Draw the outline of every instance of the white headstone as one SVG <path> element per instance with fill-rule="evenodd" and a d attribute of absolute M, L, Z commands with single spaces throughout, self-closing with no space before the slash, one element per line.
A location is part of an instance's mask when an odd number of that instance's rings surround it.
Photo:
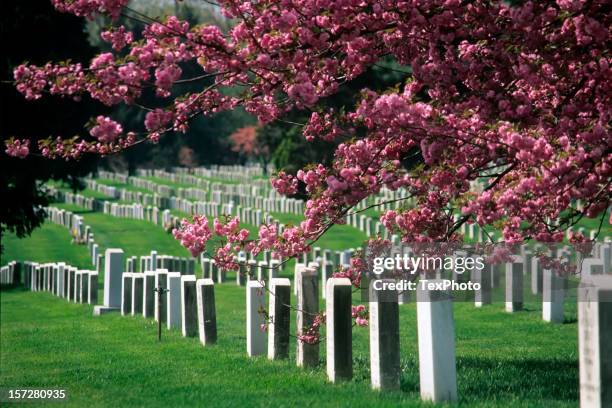
<path fill-rule="evenodd" d="M 353 374 L 352 363 L 352 323 L 351 304 L 352 284 L 348 278 L 331 278 L 327 280 L 326 301 L 326 342 L 327 364 L 326 369 L 329 380 L 334 383 L 344 380 L 350 380 Z"/>
<path fill-rule="evenodd" d="M 104 305 L 94 307 L 94 315 L 99 315 L 113 310 L 117 310 L 121 307 L 122 285 L 122 278 L 124 263 L 124 253 L 122 249 L 107 249 L 105 252 L 105 264 L 104 287 Z"/>
<path fill-rule="evenodd" d="M 435 290 L 428 288 L 423 289 L 420 281 L 417 288 L 417 308 L 420 390 L 421 398 L 426 401 L 431 401 L 435 403 L 453 402 L 457 401 L 457 388 L 455 350 L 455 338 L 452 300 L 449 291 Z M 440 283 L 440 280 L 431 280 L 427 283 Z"/>
<path fill-rule="evenodd" d="M 544 321 L 555 323 L 563 323 L 564 319 L 564 315 L 563 306 L 565 294 L 564 283 L 563 278 L 557 276 L 555 272 L 550 270 L 542 270 L 543 282 L 543 295 L 542 316 Z M 536 272 L 532 268 L 532 273 Z"/>
<path fill-rule="evenodd" d="M 167 329 L 181 329 L 181 273 L 175 272 L 170 272 L 168 275 L 167 309 Z"/>
<path fill-rule="evenodd" d="M 580 408 L 608 408 L 612 406 L 612 276 L 593 276 L 582 279 L 579 288 L 578 308 L 580 395 Z"/>
<path fill-rule="evenodd" d="M 216 343 L 217 339 L 216 313 L 214 291 L 214 284 L 212 279 L 201 279 L 196 281 L 197 301 L 198 327 L 200 341 L 204 346 Z"/>
<path fill-rule="evenodd" d="M 271 278 L 270 283 L 269 308 L 269 317 L 270 319 L 268 331 L 268 358 L 272 360 L 288 358 L 289 352 L 290 316 L 291 290 L 291 284 L 289 279 L 285 278 Z"/>
<path fill-rule="evenodd" d="M 265 290 L 263 286 L 260 282 L 251 279 L 247 284 L 246 296 L 247 314 L 247 325 L 246 329 L 247 343 L 247 352 L 249 356 L 263 355 L 266 351 L 266 332 L 262 329 L 262 325 L 266 324 L 264 316 L 259 312 L 265 308 Z"/>

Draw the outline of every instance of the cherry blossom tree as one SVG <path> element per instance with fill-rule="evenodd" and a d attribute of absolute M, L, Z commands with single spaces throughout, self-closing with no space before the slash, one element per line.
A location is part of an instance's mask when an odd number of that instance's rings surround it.
<path fill-rule="evenodd" d="M 24 64 L 14 68 L 14 83 L 26 99 L 35 100 L 47 93 L 78 99 L 86 94 L 105 105 L 138 104 L 145 88 L 153 89 L 166 108 L 141 107 L 146 110 L 145 133 L 134 133 L 109 117 L 99 116 L 91 122 L 89 136 L 48 138 L 34 146 L 25 139 L 9 140 L 5 152 L 19 158 L 30 154 L 78 159 L 85 151 L 107 155 L 147 141 L 156 142 L 166 131 L 186 132 L 192 119 L 241 106 L 264 123 L 279 120 L 292 108 L 310 112 L 308 123 L 298 124 L 307 140 L 321 139 L 337 145 L 332 165 L 313 164 L 294 175 L 279 171 L 270 182 L 281 193 L 291 195 L 303 187 L 308 195 L 304 221 L 279 233 L 274 225 L 261 225 L 257 236 L 252 238 L 235 217 L 214 219 L 212 231 L 205 216 L 185 220 L 174 236 L 196 256 L 214 234 L 224 238 L 214 256 L 221 267 L 235 268 L 234 252 L 270 250 L 282 257 L 293 257 L 303 252 L 334 224 L 341 224 L 356 204 L 384 188 L 403 189 L 416 205 L 382 213 L 381 222 L 407 242 L 459 241 L 459 227 L 468 221 L 501 229 L 505 241 L 512 244 L 534 239 L 545 242 L 561 242 L 567 229 L 585 217 L 605 219 L 611 196 L 612 163 L 610 53 L 612 14 L 607 0 L 573 0 L 504 2 L 480 0 L 263 0 L 259 1 L 221 0 L 218 4 L 225 16 L 237 22 L 228 33 L 213 25 L 193 26 L 172 16 L 159 21 L 130 9 L 127 0 L 51 0 L 58 10 L 89 18 L 101 13 L 116 18 L 121 15 L 147 24 L 142 33 L 133 33 L 118 25 L 101 35 L 115 51 L 99 55 L 88 64 L 67 61 L 39 66 Z M 354 105 L 338 111 L 326 106 L 325 99 L 372 67 L 390 59 L 405 67 L 406 80 L 383 93 L 364 88 Z M 169 99 L 174 85 L 213 78 L 214 82 L 198 91 Z M 197 60 L 202 74 L 184 78 L 181 63 Z M 476 180 L 485 186 L 480 190 L 470 188 Z M 573 238 L 578 243 L 586 238 L 576 234 Z"/>
<path fill-rule="evenodd" d="M 250 156 L 256 154 L 256 127 L 252 126 L 246 126 L 237 130 L 229 136 L 230 140 L 232 144 L 232 151 L 246 155 Z"/>

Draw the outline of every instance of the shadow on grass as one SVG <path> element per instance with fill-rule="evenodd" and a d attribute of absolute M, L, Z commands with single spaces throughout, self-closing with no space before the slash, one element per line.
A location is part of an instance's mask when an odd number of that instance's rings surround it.
<path fill-rule="evenodd" d="M 553 398 L 559 401 L 574 402 L 578 400 L 578 363 L 573 361 L 567 361 L 556 359 L 552 355 L 550 360 L 534 359 L 498 360 L 467 357 L 462 357 L 457 359 L 458 378 L 460 391 L 471 399 L 477 400 L 495 398 L 505 395 L 526 399 L 540 400 Z"/>
<path fill-rule="evenodd" d="M 556 401 L 573 403 L 578 400 L 578 369 L 577 362 L 557 360 L 553 359 L 547 360 L 540 359 L 504 360 L 467 357 L 458 357 L 457 362 L 458 392 L 461 401 L 494 401 L 508 399 L 514 399 L 540 401 L 553 399 Z M 402 373 L 400 383 L 401 393 L 419 393 L 419 367 L 415 360 L 402 358 L 400 365 Z M 363 377 L 369 376 L 369 367 L 359 367 L 357 361 L 357 372 Z"/>
<path fill-rule="evenodd" d="M 515 359 L 461 357 L 457 357 L 457 369 L 458 389 L 460 401 L 491 401 L 506 400 L 537 401 L 552 400 L 571 404 L 578 400 L 578 362 L 556 359 L 552 355 L 550 359 L 521 358 L 518 354 Z M 418 356 L 404 356 L 400 362 L 401 375 L 400 384 L 401 393 L 412 394 L 420 394 Z M 365 383 L 369 382 L 370 376 L 369 358 L 364 355 L 354 355 L 353 360 L 354 379 Z"/>
<path fill-rule="evenodd" d="M 4 285 L 0 286 L 0 291 L 9 293 L 14 292 L 18 293 L 20 292 L 24 292 L 29 291 L 23 285 L 19 284 L 15 284 L 11 285 Z"/>

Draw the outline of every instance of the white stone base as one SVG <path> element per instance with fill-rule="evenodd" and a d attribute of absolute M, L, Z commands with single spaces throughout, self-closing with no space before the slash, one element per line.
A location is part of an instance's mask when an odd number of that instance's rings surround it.
<path fill-rule="evenodd" d="M 109 307 L 102 305 L 96 305 L 98 306 L 94 306 L 93 313 L 94 316 L 99 316 L 107 313 L 120 311 L 120 307 Z"/>

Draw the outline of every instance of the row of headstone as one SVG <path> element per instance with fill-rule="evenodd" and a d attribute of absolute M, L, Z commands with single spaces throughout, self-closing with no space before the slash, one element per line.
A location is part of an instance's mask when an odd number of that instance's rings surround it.
<path fill-rule="evenodd" d="M 98 271 L 82 270 L 62 262 L 54 263 L 47 263 L 41 264 L 27 261 L 23 263 L 24 279 L 24 285 L 30 290 L 36 292 L 46 291 L 75 303 L 79 303 L 96 304 L 98 297 Z"/>
<path fill-rule="evenodd" d="M 112 202 L 105 201 L 104 206 L 103 213 L 116 217 L 123 218 L 128 218 L 142 220 L 146 220 L 145 213 L 145 207 L 141 204 L 137 203 L 129 204 L 120 204 Z"/>
<path fill-rule="evenodd" d="M 125 201 L 137 201 L 133 204 L 120 204 L 112 202 L 96 200 L 77 194 L 55 190 L 56 200 L 78 205 L 97 211 L 101 209 L 104 213 L 119 217 L 141 219 L 159 224 L 158 216 L 160 208 L 182 211 L 188 214 L 201 214 L 209 216 L 218 216 L 224 214 L 234 214 L 234 207 L 233 200 L 222 204 L 220 196 L 216 197 L 217 190 L 211 193 L 217 201 L 190 201 L 194 199 L 201 199 L 209 194 L 207 191 L 195 189 L 177 189 L 179 194 L 187 195 L 188 198 L 174 197 L 170 191 L 167 197 L 155 194 L 151 195 L 98 183 L 94 180 L 86 179 L 88 187 L 94 190 Z M 269 205 L 264 205 L 264 198 L 250 195 L 244 195 L 245 200 L 238 198 L 241 203 L 254 199 L 256 204 L 275 211 L 299 214 L 303 211 L 303 201 L 299 200 L 282 198 L 274 199 L 265 199 Z M 259 225 L 265 217 L 262 217 L 261 210 L 257 210 L 261 213 L 252 216 L 248 213 L 241 213 L 245 222 Z M 191 194 L 182 194 L 189 191 Z M 239 210 L 235 214 L 241 214 Z"/>
<path fill-rule="evenodd" d="M 236 260 L 239 268 L 236 272 L 236 284 L 241 287 L 247 282 L 251 280 L 257 280 L 261 282 L 268 282 L 272 279 L 278 277 L 281 270 L 281 261 L 276 259 L 271 259 L 269 253 L 264 251 L 264 260 L 258 261 L 252 258 L 252 254 L 249 254 L 249 260 L 245 252 L 241 252 Z M 210 279 L 219 284 L 223 283 L 228 281 L 227 276 L 227 272 L 217 267 L 215 260 L 206 257 L 202 255 L 200 261 L 201 261 L 202 275 L 202 279 Z"/>
<path fill-rule="evenodd" d="M 502 266 L 505 274 L 505 311 L 511 313 L 523 310 L 524 298 L 525 277 L 529 278 L 532 295 L 542 295 L 542 317 L 544 321 L 555 323 L 564 323 L 564 304 L 567 288 L 567 278 L 550 269 L 543 269 L 538 258 L 527 254 L 526 256 L 515 255 L 513 261 L 502 265 L 486 265 L 483 269 L 473 269 L 471 273 L 471 282 L 479 284 L 480 288 L 475 291 L 475 307 L 492 304 L 492 289 L 496 287 L 495 281 L 499 282 L 499 272 Z M 582 278 L 599 275 L 603 275 L 603 268 L 600 262 L 588 262 L 584 260 L 582 264 Z"/>
<path fill-rule="evenodd" d="M 216 327 L 214 297 L 214 292 L 208 281 L 202 280 L 197 281 L 197 290 L 190 291 L 190 282 L 196 283 L 194 275 L 182 275 L 177 272 L 168 272 L 164 269 L 142 273 L 123 272 L 123 251 L 119 249 L 107 249 L 104 255 L 105 262 L 104 271 L 104 291 L 103 304 L 94 306 L 94 316 L 113 311 L 120 311 L 124 315 L 132 315 L 141 314 L 145 317 L 154 317 L 157 321 L 161 320 L 169 328 L 182 328 L 184 335 L 194 335 L 199 332 L 204 345 L 216 342 Z M 39 264 L 25 261 L 24 266 L 27 287 L 33 291 L 49 291 L 70 301 L 95 305 L 97 301 L 98 271 L 83 271 L 63 263 Z"/>
<path fill-rule="evenodd" d="M 133 212 L 137 214 L 138 218 L 144 218 L 148 220 L 151 216 L 147 214 L 147 208 L 137 205 L 122 206 L 115 203 L 111 203 L 105 202 L 105 212 L 120 216 L 133 216 Z M 242 208 L 238 206 L 237 211 L 238 213 L 242 212 L 241 218 L 246 221 L 257 225 L 264 221 L 268 222 L 272 221 L 268 214 L 263 214 L 262 210 L 256 210 L 249 208 Z M 165 228 L 177 227 L 179 223 L 179 218 L 171 215 L 170 211 L 164 210 L 162 214 L 162 222 Z M 280 232 L 282 232 L 284 226 L 280 225 L 276 222 Z M 212 211 L 213 215 L 218 215 L 216 207 Z M 232 209 L 230 207 L 225 210 L 231 213 Z M 92 262 L 95 258 L 95 254 L 92 254 Z M 217 281 L 223 277 L 217 276 Z M 204 212 L 211 211 L 205 208 Z M 104 176 L 108 177 L 108 174 L 101 174 Z"/>
<path fill-rule="evenodd" d="M 83 196 L 82 194 L 75 193 L 68 191 L 59 190 L 54 187 L 48 187 L 48 194 L 54 197 L 55 202 L 62 202 L 66 204 L 74 205 L 85 208 L 92 211 L 99 211 L 99 206 L 98 202 L 95 198 Z"/>
<path fill-rule="evenodd" d="M 91 254 L 91 243 L 93 243 L 93 234 L 91 231 L 91 227 L 84 224 L 83 217 L 70 211 L 65 210 L 54 207 L 45 207 L 44 210 L 46 214 L 46 220 L 69 229 L 75 242 L 87 244 L 90 250 L 90 256 Z"/>
<path fill-rule="evenodd" d="M 214 165 L 208 168 L 201 167 L 192 169 L 189 169 L 194 174 L 201 177 L 220 179 L 230 181 L 236 181 L 249 182 L 255 177 L 262 176 L 264 172 L 262 167 L 258 165 L 253 165 L 241 166 L 237 165 L 229 166 L 220 166 Z M 175 168 L 172 170 L 176 173 L 188 170 L 184 168 Z"/>
<path fill-rule="evenodd" d="M 146 256 L 142 256 L 138 259 L 136 256 L 131 257 L 126 260 L 126 272 L 138 272 L 154 271 L 158 269 L 165 269 L 171 272 L 177 272 L 181 274 L 195 274 L 195 259 L 193 258 L 179 257 L 167 255 L 158 255 L 156 251 L 151 251 L 150 255 Z"/>
<path fill-rule="evenodd" d="M 157 207 L 144 207 L 138 204 L 128 205 L 122 205 L 105 201 L 103 204 L 103 211 L 107 214 L 119 217 L 124 217 L 148 220 L 151 218 L 151 211 L 155 214 L 154 219 L 157 219 Z M 97 266 L 97 259 L 99 252 L 99 248 L 93 239 L 93 235 L 88 232 L 84 238 L 87 243 L 93 265 Z M 261 218 L 262 214 L 261 210 L 241 209 L 246 213 L 242 215 L 252 222 L 257 224 L 262 222 Z M 169 210 L 162 211 L 162 221 L 165 226 L 170 225 L 175 227 L 179 225 L 180 221 L 178 217 L 172 216 Z M 49 212 L 57 218 L 57 214 L 63 215 L 65 212 L 52 207 Z M 82 218 L 79 219 L 79 229 L 82 229 Z M 271 217 L 266 214 L 268 218 L 266 221 L 271 221 Z M 282 224 L 279 229 L 282 233 Z"/>
<path fill-rule="evenodd" d="M 123 272 L 120 289 L 121 293 L 121 314 L 134 316 L 141 315 L 146 318 L 153 318 L 168 329 L 180 329 L 184 337 L 194 337 L 198 335 L 203 345 L 208 345 L 216 343 L 217 338 L 215 301 L 214 296 L 214 283 L 209 279 L 198 279 L 193 275 L 182 275 L 177 272 L 169 272 L 165 269 L 140 273 Z M 115 287 L 109 290 L 119 290 Z"/>
<path fill-rule="evenodd" d="M 119 189 L 115 186 L 105 185 L 107 184 L 98 183 L 94 180 L 90 179 L 85 179 L 85 183 L 87 188 L 97 192 L 114 199 L 118 199 L 120 197 L 119 193 Z"/>
<path fill-rule="evenodd" d="M 365 234 L 369 237 L 375 235 L 381 235 L 385 239 L 390 239 L 390 235 L 388 231 L 380 222 L 371 217 L 356 212 L 352 212 L 346 216 L 345 220 L 346 224 L 351 226 L 357 229 Z"/>
<path fill-rule="evenodd" d="M 146 318 L 153 318 L 170 328 L 181 328 L 184 336 L 194 336 L 199 333 L 203 344 L 213 344 L 216 340 L 216 326 L 214 296 L 214 291 L 211 280 L 196 280 L 195 275 L 182 275 L 178 272 L 169 272 L 165 269 L 148 270 L 143 273 L 123 272 L 124 254 L 121 249 L 107 249 L 104 256 L 105 260 L 104 300 L 102 305 L 95 305 L 94 310 L 94 316 L 114 311 L 120 311 L 122 315 L 141 315 Z M 152 251 L 153 264 L 157 264 L 156 253 Z"/>
<path fill-rule="evenodd" d="M 116 198 L 120 198 L 125 201 L 137 201 L 143 204 L 183 211 L 191 214 L 197 212 L 202 213 L 200 209 L 194 209 L 192 204 L 188 199 L 199 204 L 205 204 L 209 198 L 211 203 L 217 206 L 226 205 L 231 205 L 235 202 L 244 207 L 256 207 L 268 211 L 298 214 L 303 214 L 304 202 L 297 199 L 282 197 L 264 197 L 258 189 L 250 183 L 246 185 L 226 185 L 219 183 L 212 183 L 205 186 L 205 190 L 194 188 L 173 188 L 146 180 L 130 177 L 125 181 L 139 188 L 145 188 L 155 192 L 152 197 L 141 193 L 119 188 L 111 191 Z M 185 180 L 184 177 L 178 179 L 171 173 L 160 171 L 152 171 L 155 177 L 166 179 L 171 182 L 189 183 L 194 180 Z M 97 183 L 92 179 L 86 180 L 91 188 L 102 193 L 108 193 L 108 186 Z M 108 172 L 100 172 L 99 176 L 113 180 L 117 179 Z M 205 215 L 218 215 L 219 209 L 205 211 Z M 222 209 L 221 213 L 233 214 L 231 207 L 227 209 Z M 142 170 L 139 174 L 152 174 L 147 170 Z M 157 195 L 158 191 L 162 195 Z"/>
<path fill-rule="evenodd" d="M 438 402 L 457 401 L 455 361 L 454 328 L 451 297 L 448 293 L 441 295 L 435 291 L 425 290 L 419 296 L 418 316 L 421 393 L 423 399 Z M 246 349 L 249 356 L 266 354 L 270 360 L 288 358 L 290 336 L 291 284 L 287 278 L 273 278 L 269 285 L 270 291 L 267 316 L 263 313 L 266 303 L 266 291 L 263 283 L 255 280 L 248 282 L 246 296 L 247 313 L 246 334 Z M 383 390 L 398 390 L 400 386 L 399 310 L 397 292 L 389 291 L 382 293 L 373 290 L 370 300 L 370 348 L 371 382 L 373 388 Z M 329 278 L 325 284 L 326 297 L 326 362 L 328 379 L 332 382 L 349 381 L 353 375 L 352 336 L 352 284 L 348 278 Z M 311 332 L 319 315 L 319 278 L 316 269 L 305 267 L 300 270 L 295 284 L 298 288 L 296 313 L 297 325 L 296 365 L 311 368 L 320 365 L 319 342 L 315 333 Z M 268 325 L 267 335 L 261 328 Z"/>
<path fill-rule="evenodd" d="M 299 200 L 294 203 L 289 199 L 278 197 L 272 194 L 271 197 L 263 197 L 259 191 L 251 184 L 247 186 L 238 185 L 249 189 L 248 193 L 239 195 L 230 201 L 230 197 L 223 197 L 226 189 L 237 190 L 237 185 L 220 185 L 220 183 L 206 184 L 207 191 L 196 189 L 179 189 L 174 192 L 179 198 L 173 197 L 173 191 L 164 192 L 172 202 L 161 207 L 179 210 L 190 214 L 199 213 L 216 216 L 222 213 L 232 214 L 232 208 L 226 208 L 220 211 L 216 208 L 203 211 L 200 209 L 194 210 L 194 205 L 190 202 L 181 199 L 184 196 L 200 200 L 209 193 L 216 207 L 226 202 L 233 204 L 236 198 L 239 206 L 257 208 L 267 212 L 281 212 L 301 214 L 303 210 L 303 201 Z M 384 238 L 399 241 L 398 237 L 388 233 L 380 222 L 362 214 L 354 213 L 347 216 L 347 223 L 360 230 L 369 236 L 380 234 Z M 380 210 L 395 208 L 399 205 L 399 199 L 404 193 L 400 191 L 393 192 L 385 189 L 380 195 L 361 202 L 356 206 L 356 210 L 362 210 L 373 201 Z M 159 170 L 143 170 L 139 174 L 153 176 L 175 182 L 198 185 L 202 184 L 202 179 L 190 175 L 183 170 L 174 169 L 177 173 L 172 173 Z M 461 232 L 470 240 L 476 242 L 484 242 L 487 237 L 483 229 L 477 223 L 464 223 L 461 227 Z M 583 227 L 577 230 L 594 240 L 597 230 L 586 231 Z M 248 223 L 259 224 L 256 220 L 262 220 L 261 216 L 252 218 L 246 213 L 244 219 L 248 218 Z M 147 180 L 147 187 L 151 187 L 151 181 Z M 216 190 L 210 186 L 220 188 L 224 191 Z M 385 203 L 386 199 L 393 203 Z M 191 190 L 199 192 L 194 194 Z M 105 172 L 103 176 L 109 176 Z M 184 193 L 190 190 L 190 194 Z"/>
<path fill-rule="evenodd" d="M 21 264 L 15 261 L 10 261 L 7 265 L 0 267 L 0 284 L 5 286 L 14 285 L 21 283 Z"/>
<path fill-rule="evenodd" d="M 124 173 L 119 173 L 108 171 L 102 170 L 98 170 L 98 177 L 123 184 L 127 184 L 128 183 L 129 175 Z"/>

